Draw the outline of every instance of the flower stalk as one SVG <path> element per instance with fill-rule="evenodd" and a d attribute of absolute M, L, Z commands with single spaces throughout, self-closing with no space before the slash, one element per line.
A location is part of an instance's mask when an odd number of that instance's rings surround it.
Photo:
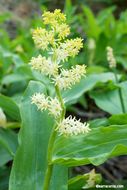
<path fill-rule="evenodd" d="M 118 89 L 119 97 L 121 105 L 122 111 L 124 113 L 126 113 L 124 102 L 122 94 L 122 89 L 119 87 Z M 117 75 L 116 68 L 114 68 L 112 69 L 115 77 L 116 82 L 119 86 L 119 80 Z"/>
<path fill-rule="evenodd" d="M 91 66 L 93 64 L 94 56 L 95 56 L 96 44 L 94 39 L 90 38 L 88 44 L 89 57 L 88 61 L 88 65 Z"/>
<path fill-rule="evenodd" d="M 66 109 L 65 108 L 64 102 L 61 95 L 60 89 L 58 85 L 56 85 L 55 88 L 56 94 L 58 98 L 61 105 L 62 110 L 61 119 L 60 117 L 61 121 L 65 116 Z"/>
<path fill-rule="evenodd" d="M 119 85 L 119 81 L 116 69 L 116 60 L 114 56 L 113 49 L 112 48 L 108 46 L 107 49 L 107 59 L 109 63 L 109 67 L 110 67 L 114 74 L 115 80 L 117 85 Z M 125 113 L 126 113 L 124 102 L 122 94 L 122 91 L 120 87 L 119 86 L 118 91 L 119 97 L 121 105 L 122 112 Z"/>

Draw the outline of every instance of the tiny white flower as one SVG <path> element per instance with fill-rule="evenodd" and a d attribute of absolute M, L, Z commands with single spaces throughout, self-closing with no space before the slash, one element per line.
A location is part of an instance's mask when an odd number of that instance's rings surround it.
<path fill-rule="evenodd" d="M 46 74 L 44 75 L 54 76 L 58 74 L 58 70 L 59 66 L 57 63 L 53 63 L 50 57 L 47 59 L 45 58 L 47 57 L 43 57 L 40 55 L 37 57 L 33 57 L 30 62 L 29 64 L 33 67 L 32 68 L 38 71 L 41 71 L 39 72 Z"/>
<path fill-rule="evenodd" d="M 55 43 L 54 42 L 54 35 L 53 31 L 47 31 L 46 29 L 42 28 L 36 28 L 38 29 L 34 29 L 32 35 L 33 33 L 33 37 L 32 37 L 37 48 L 41 49 L 43 50 L 48 49 L 48 45 L 51 44 Z"/>
<path fill-rule="evenodd" d="M 57 59 L 58 63 L 62 61 L 64 61 L 68 59 L 68 52 L 65 50 L 64 49 L 62 50 L 59 48 L 55 50 L 55 52 Z"/>
<path fill-rule="evenodd" d="M 112 48 L 108 46 L 106 49 L 107 49 L 107 59 L 109 63 L 109 67 L 111 68 L 115 68 L 116 66 L 116 61 L 113 53 L 113 49 Z"/>
<path fill-rule="evenodd" d="M 79 38 L 74 38 L 76 39 L 72 39 L 68 40 L 68 38 L 63 44 L 62 42 L 60 46 L 62 50 L 66 50 L 68 52 L 68 56 L 70 57 L 74 57 L 78 54 L 80 49 L 83 48 L 83 41 L 82 43 L 83 39 Z"/>
<path fill-rule="evenodd" d="M 58 130 L 60 134 L 61 135 L 70 136 L 75 135 L 88 133 L 91 129 L 89 128 L 89 124 L 80 122 L 80 120 L 76 120 L 75 116 L 73 119 L 72 116 L 70 116 L 68 117 L 67 118 L 62 120 L 59 124 L 58 126 Z"/>
<path fill-rule="evenodd" d="M 56 117 L 60 116 L 62 109 L 60 103 L 56 97 L 54 98 L 50 98 L 49 105 L 48 104 L 48 109 L 51 115 L 54 115 L 52 116 Z"/>
<path fill-rule="evenodd" d="M 73 87 L 71 86 L 79 82 L 82 76 L 84 76 L 86 72 L 86 66 L 84 65 L 76 65 L 76 67 L 72 67 L 72 69 L 68 70 L 63 69 L 63 71 L 62 69 L 60 75 L 56 76 L 56 78 L 54 80 L 56 85 L 57 85 L 61 88 L 59 89 L 64 89 L 64 90 L 68 88 L 69 88 Z"/>
<path fill-rule="evenodd" d="M 56 97 L 54 98 L 48 97 L 50 96 L 46 97 L 44 94 L 38 93 L 34 94 L 31 98 L 32 102 L 32 104 L 36 104 L 36 106 L 37 106 L 39 110 L 43 111 L 47 109 L 49 112 L 49 113 L 55 117 L 59 117 L 61 113 L 62 110 L 61 105 L 59 101 Z"/>
<path fill-rule="evenodd" d="M 43 71 L 47 73 L 47 75 L 52 76 L 53 75 L 54 76 L 58 74 L 58 70 L 59 66 L 57 63 L 53 63 L 51 59 L 52 58 L 48 58 L 48 63 L 49 64 L 45 65 L 45 71 Z"/>
<path fill-rule="evenodd" d="M 32 104 L 37 104 L 35 105 L 39 108 L 38 109 L 42 111 L 47 109 L 48 107 L 48 102 L 49 102 L 48 98 L 46 98 L 44 94 L 39 93 L 35 93 L 31 98 L 32 102 Z"/>
<path fill-rule="evenodd" d="M 79 52 L 79 51 L 83 46 L 82 40 L 81 38 L 78 38 L 74 39 L 67 40 L 63 43 L 60 43 L 59 47 L 55 50 L 55 53 L 57 57 L 58 62 L 63 61 L 63 62 L 67 60 L 68 60 L 69 57 L 75 57 Z"/>

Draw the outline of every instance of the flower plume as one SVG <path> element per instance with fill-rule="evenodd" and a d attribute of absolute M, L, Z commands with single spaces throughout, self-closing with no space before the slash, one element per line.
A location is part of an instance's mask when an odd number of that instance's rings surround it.
<path fill-rule="evenodd" d="M 69 136 L 88 133 L 90 130 L 88 123 L 83 123 L 79 120 L 77 120 L 71 116 L 65 118 L 65 108 L 64 101 L 61 95 L 61 90 L 69 89 L 74 85 L 79 82 L 80 82 L 81 78 L 85 76 L 86 72 L 86 65 L 79 65 L 73 66 L 69 69 L 65 69 L 63 63 L 68 61 L 70 57 L 75 57 L 83 47 L 83 40 L 79 37 L 72 39 L 67 38 L 70 33 L 70 28 L 68 24 L 67 25 L 66 15 L 62 13 L 58 8 L 54 12 L 46 11 L 42 16 L 43 23 L 44 27 L 41 27 L 33 30 L 33 34 L 32 32 L 34 42 L 37 48 L 45 52 L 43 57 L 41 53 L 36 57 L 32 58 L 29 63 L 32 69 L 40 72 L 48 77 L 54 85 L 56 96 L 53 98 L 40 93 L 35 93 L 31 98 L 31 102 L 36 105 L 39 110 L 42 111 L 48 110 L 49 114 L 55 118 L 58 132 L 62 135 Z"/>
<path fill-rule="evenodd" d="M 109 63 L 109 67 L 111 68 L 115 68 L 116 66 L 116 61 L 113 53 L 113 49 L 109 46 L 107 48 L 107 59 Z"/>
<path fill-rule="evenodd" d="M 61 135 L 70 136 L 75 135 L 88 133 L 90 131 L 89 124 L 85 123 L 81 123 L 80 120 L 76 120 L 75 116 L 73 119 L 72 116 L 70 116 L 68 117 L 65 119 L 64 118 L 60 124 L 59 122 L 58 129 L 58 130 Z"/>

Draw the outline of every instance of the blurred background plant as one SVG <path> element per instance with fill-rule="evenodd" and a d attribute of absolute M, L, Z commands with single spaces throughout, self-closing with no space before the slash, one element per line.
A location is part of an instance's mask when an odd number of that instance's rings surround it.
<path fill-rule="evenodd" d="M 0 189 L 5 190 L 7 189 L 10 170 L 17 145 L 17 136 L 20 126 L 20 115 L 19 111 L 20 101 L 25 90 L 30 80 L 36 80 L 48 85 L 48 80 L 37 73 L 32 71 L 28 65 L 31 57 L 39 54 L 39 50 L 36 50 L 32 40 L 31 33 L 32 29 L 43 25 L 41 17 L 44 10 L 53 10 L 57 8 L 61 9 L 66 13 L 68 22 L 71 26 L 72 30 L 71 37 L 82 37 L 84 40 L 84 47 L 77 58 L 69 60 L 69 64 L 65 67 L 70 67 L 76 64 L 87 64 L 87 78 L 81 81 L 80 85 L 69 91 L 67 91 L 63 94 L 67 99 L 68 103 L 67 113 L 75 114 L 83 120 L 92 120 L 91 122 L 93 126 L 107 125 L 109 123 L 119 124 L 120 121 L 115 114 L 122 114 L 122 111 L 118 95 L 118 89 L 121 88 L 123 93 L 126 113 L 127 111 L 127 79 L 126 75 L 127 69 L 127 2 L 124 0 L 95 0 L 91 1 L 85 0 L 67 0 L 63 1 L 55 0 L 54 1 L 48 0 L 0 0 L 0 83 L 0 110 L 0 126 L 1 124 L 0 134 Z M 104 164 L 97 167 L 91 165 L 73 168 L 71 175 L 75 177 L 75 174 L 84 174 L 94 168 L 102 174 L 104 183 L 112 183 L 123 180 L 121 183 L 126 183 L 127 175 L 127 160 L 126 156 L 115 158 L 109 160 Z M 106 54 L 106 46 L 110 46 L 114 49 L 114 53 L 117 64 L 117 72 L 120 83 L 116 84 L 113 74 L 108 65 Z M 127 115 L 123 113 L 124 120 L 121 121 L 121 124 L 127 124 Z M 47 90 L 52 94 L 53 90 L 50 85 Z M 7 128 L 6 130 L 2 128 Z"/>

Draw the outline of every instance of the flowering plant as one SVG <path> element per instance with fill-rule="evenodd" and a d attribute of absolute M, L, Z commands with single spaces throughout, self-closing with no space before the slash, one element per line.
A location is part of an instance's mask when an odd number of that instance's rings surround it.
<path fill-rule="evenodd" d="M 65 118 L 65 104 L 63 99 L 61 95 L 61 91 L 71 87 L 71 86 L 80 81 L 81 77 L 85 75 L 86 71 L 85 65 L 77 65 L 68 70 L 63 69 L 61 62 L 67 61 L 69 57 L 75 57 L 83 46 L 82 40 L 81 38 L 71 39 L 65 39 L 70 33 L 70 29 L 66 22 L 66 17 L 61 11 L 56 9 L 53 13 L 51 12 L 45 12 L 43 15 L 43 22 L 46 28 L 38 28 L 33 31 L 33 38 L 35 43 L 38 48 L 42 50 L 46 50 L 48 54 L 48 57 L 44 57 L 40 55 L 31 59 L 30 64 L 32 68 L 50 77 L 51 82 L 54 84 L 55 88 L 56 97 L 52 98 L 53 97 L 46 97 L 44 94 L 36 93 L 32 96 L 32 104 L 36 105 L 38 109 L 42 111 L 47 109 L 51 115 L 55 118 L 55 124 L 52 131 L 49 142 L 47 156 L 48 160 L 48 164 L 45 177 L 44 186 L 44 190 L 48 190 L 50 185 L 51 174 L 52 172 L 53 164 L 51 164 L 52 156 L 52 151 L 55 139 L 57 134 L 62 135 L 69 136 L 87 133 L 90 131 L 89 125 L 85 123 L 81 123 L 80 120 L 76 120 L 76 118 L 71 116 Z"/>
<path fill-rule="evenodd" d="M 92 88 L 101 78 L 102 82 L 106 82 L 111 78 L 114 82 L 115 76 L 111 73 L 103 73 L 99 75 L 92 75 L 92 81 L 90 76 L 85 78 L 86 70 L 86 65 L 77 65 L 68 69 L 64 69 L 70 57 L 75 57 L 83 46 L 83 41 L 81 38 L 71 39 L 67 39 L 70 33 L 70 28 L 66 22 L 66 17 L 60 10 L 56 10 L 53 12 L 44 12 L 42 17 L 43 19 L 44 28 L 40 28 L 34 29 L 32 33 L 34 42 L 40 53 L 37 57 L 32 58 L 29 63 L 29 69 L 32 68 L 33 75 L 36 74 L 37 78 L 32 78 L 33 80 L 29 82 L 28 86 L 23 96 L 20 106 L 19 121 L 21 115 L 22 126 L 19 135 L 19 146 L 15 156 L 9 182 L 9 190 L 59 190 L 74 190 L 87 189 L 93 187 L 101 181 L 101 176 L 93 170 L 90 173 L 73 177 L 70 175 L 68 178 L 68 168 L 74 166 L 89 164 L 98 165 L 102 164 L 107 158 L 123 154 L 127 152 L 126 145 L 127 147 L 126 136 L 126 126 L 124 122 L 118 126 L 112 117 L 106 120 L 104 118 L 96 121 L 85 123 L 73 116 L 66 114 L 66 105 L 68 102 L 68 92 L 70 95 L 69 97 L 72 101 L 75 96 L 80 97 L 84 92 L 84 88 Z M 112 49 L 108 47 L 108 60 L 112 70 L 116 65 L 116 64 Z M 53 92 L 48 91 L 43 76 L 48 80 L 53 88 Z M 124 108 L 122 102 L 121 98 L 121 108 Z M 120 90 L 118 94 L 123 94 Z M 87 87 L 88 80 L 90 82 Z"/>

